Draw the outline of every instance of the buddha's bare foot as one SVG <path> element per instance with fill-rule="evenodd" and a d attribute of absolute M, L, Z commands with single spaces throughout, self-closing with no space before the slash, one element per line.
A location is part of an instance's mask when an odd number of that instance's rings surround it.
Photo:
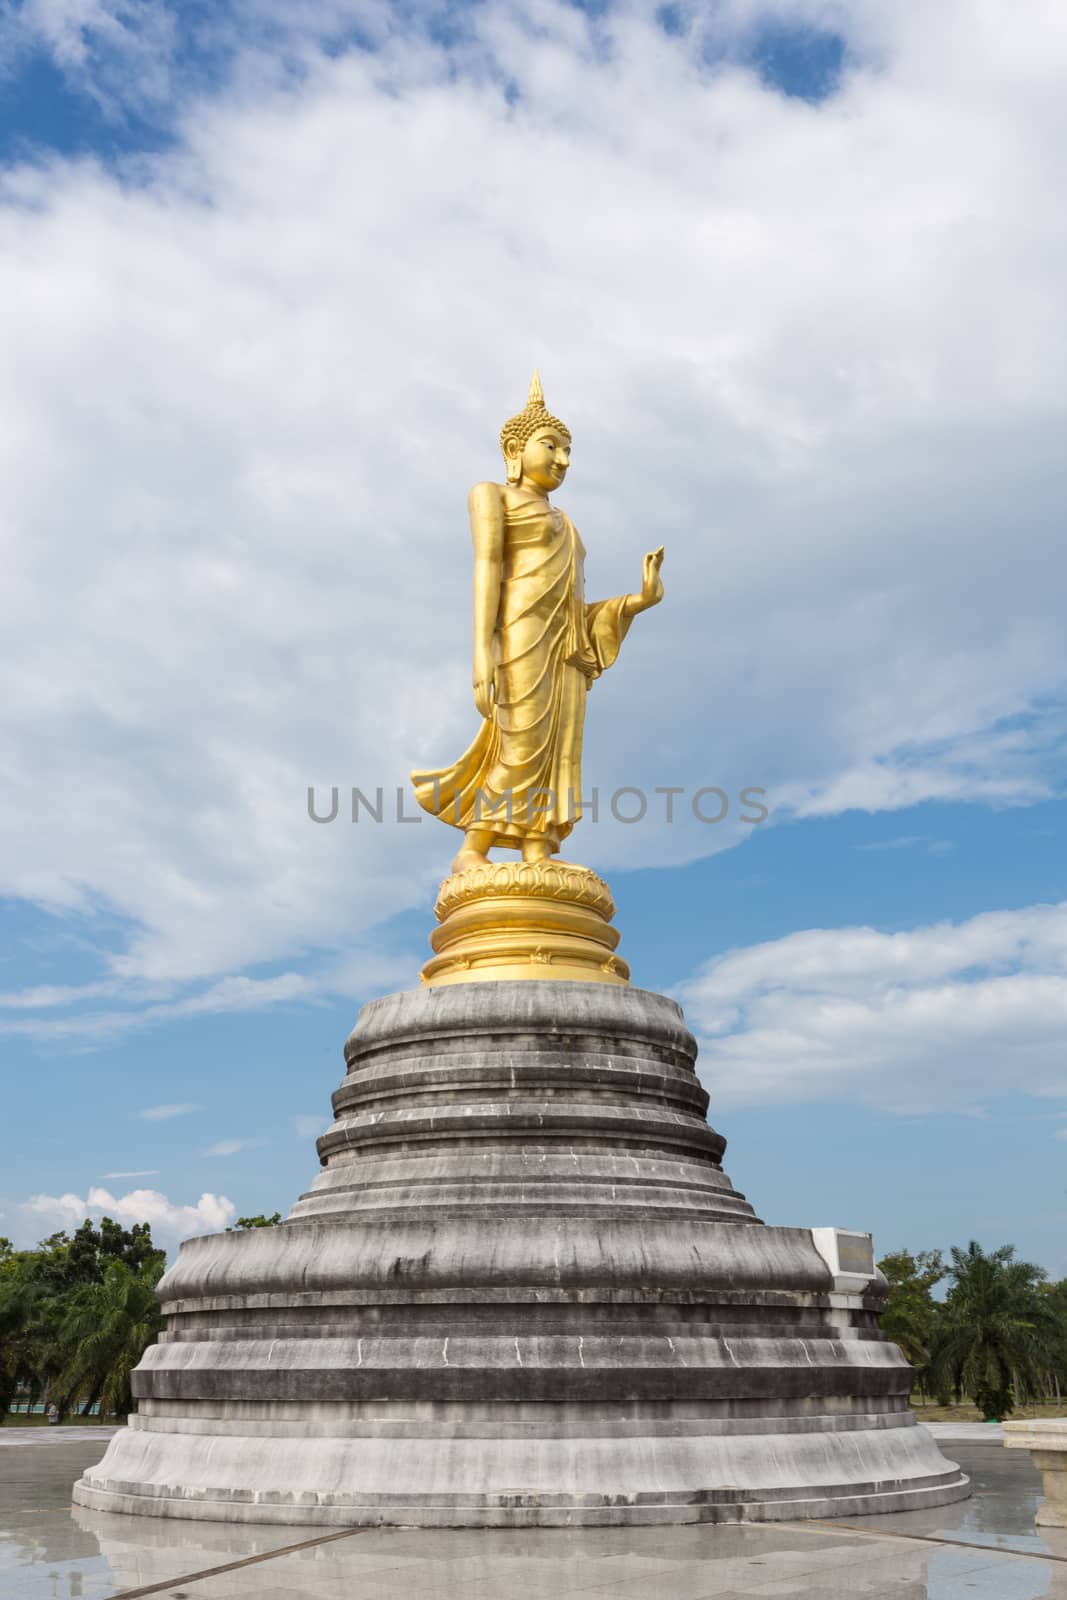
<path fill-rule="evenodd" d="M 478 867 L 491 865 L 487 854 L 468 848 L 461 848 L 453 860 L 450 869 L 453 874 L 458 874 Z"/>
<path fill-rule="evenodd" d="M 536 843 L 524 843 L 522 847 L 522 857 L 524 864 L 536 864 L 549 861 L 552 857 L 552 852 L 549 845 L 540 842 Z"/>
<path fill-rule="evenodd" d="M 590 870 L 564 859 L 556 854 L 549 848 L 539 845 L 535 846 L 523 846 L 523 864 L 543 864 L 579 870 Z"/>

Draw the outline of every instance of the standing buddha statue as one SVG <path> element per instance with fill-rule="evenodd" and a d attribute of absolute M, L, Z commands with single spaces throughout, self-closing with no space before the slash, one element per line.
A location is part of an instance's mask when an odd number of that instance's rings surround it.
<path fill-rule="evenodd" d="M 640 592 L 591 603 L 584 601 L 584 546 L 572 522 L 548 497 L 563 483 L 571 460 L 571 435 L 567 426 L 546 409 L 539 376 L 535 371 L 525 408 L 505 423 L 500 435 L 507 481 L 478 483 L 468 495 L 474 551 L 474 701 L 484 720 L 472 744 L 452 767 L 412 774 L 417 800 L 425 810 L 462 829 L 465 839 L 452 865 L 454 874 L 489 864 L 488 850 L 495 846 L 519 849 L 527 864 L 554 857 L 581 815 L 581 762 L 586 696 L 594 681 L 614 663 L 633 616 L 662 600 L 662 548 L 645 556 Z"/>

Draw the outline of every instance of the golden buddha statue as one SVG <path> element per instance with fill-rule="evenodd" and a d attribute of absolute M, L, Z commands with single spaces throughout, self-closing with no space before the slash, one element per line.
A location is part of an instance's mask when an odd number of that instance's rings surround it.
<path fill-rule="evenodd" d="M 581 814 L 581 761 L 586 695 L 591 684 L 614 663 L 633 616 L 662 600 L 662 547 L 644 557 L 641 592 L 587 604 L 584 598 L 584 546 L 570 519 L 548 499 L 564 480 L 571 460 L 571 431 L 545 407 L 539 376 L 535 371 L 525 409 L 505 423 L 499 437 L 506 464 L 506 483 L 480 482 L 469 493 L 469 509 L 474 548 L 474 701 L 484 720 L 472 744 L 451 768 L 412 774 L 419 805 L 464 831 L 464 842 L 451 867 L 455 874 L 487 863 L 491 846 L 519 848 L 526 863 L 554 857 Z"/>
<path fill-rule="evenodd" d="M 614 907 L 608 886 L 589 869 L 554 859 L 581 814 L 581 761 L 586 695 L 593 681 L 613 664 L 633 617 L 662 600 L 662 547 L 644 557 L 641 591 L 589 605 L 584 598 L 584 545 L 570 520 L 548 497 L 565 479 L 571 456 L 571 431 L 545 407 L 539 376 L 535 371 L 525 409 L 505 423 L 499 437 L 506 464 L 506 483 L 480 482 L 470 491 L 469 506 L 474 549 L 474 700 L 483 720 L 473 743 L 451 768 L 412 773 L 417 799 L 425 810 L 464 831 L 463 843 L 438 894 L 432 958 L 422 970 L 423 983 L 438 984 L 506 979 L 553 979 L 626 983 L 630 969 L 615 953 L 619 935 L 610 925 Z M 493 847 L 518 849 L 523 859 L 515 864 L 488 860 Z"/>

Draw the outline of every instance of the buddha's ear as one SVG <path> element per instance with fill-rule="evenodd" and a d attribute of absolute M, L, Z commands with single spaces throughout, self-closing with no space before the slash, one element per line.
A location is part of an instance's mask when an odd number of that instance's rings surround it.
<path fill-rule="evenodd" d="M 522 474 L 522 446 L 519 440 L 513 436 L 508 436 L 504 442 L 503 447 L 505 458 L 507 483 L 516 484 L 520 481 Z"/>

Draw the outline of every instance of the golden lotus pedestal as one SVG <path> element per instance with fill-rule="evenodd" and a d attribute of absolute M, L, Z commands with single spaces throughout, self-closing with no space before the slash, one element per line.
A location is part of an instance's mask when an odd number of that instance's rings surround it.
<path fill-rule="evenodd" d="M 441 885 L 434 910 L 440 925 L 430 937 L 434 955 L 421 970 L 422 983 L 433 986 L 481 981 L 544 979 L 627 984 L 629 966 L 615 954 L 620 935 L 610 924 L 616 908 L 606 882 L 585 867 L 549 862 L 492 863 L 449 876 Z"/>

